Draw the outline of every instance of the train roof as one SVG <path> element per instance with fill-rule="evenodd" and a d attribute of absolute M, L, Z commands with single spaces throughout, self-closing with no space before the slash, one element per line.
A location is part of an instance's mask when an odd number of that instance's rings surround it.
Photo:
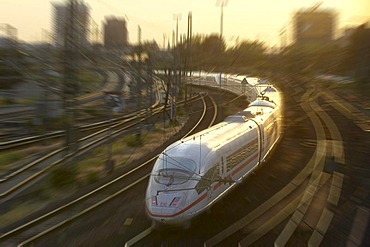
<path fill-rule="evenodd" d="M 196 134 L 174 143 L 167 148 L 164 152 L 164 154 L 173 157 L 181 157 L 188 158 L 194 160 L 198 164 L 204 164 L 205 160 L 214 152 L 223 152 L 228 150 L 232 148 L 230 142 L 245 134 L 246 132 L 251 131 L 256 128 L 256 124 L 254 122 L 247 119 L 243 118 L 243 122 L 241 122 L 242 116 L 232 116 L 234 120 L 238 119 L 238 121 L 231 121 L 231 118 L 212 127 Z"/>
<path fill-rule="evenodd" d="M 264 92 L 263 97 L 251 102 L 248 108 L 234 115 L 229 116 L 222 122 L 172 144 L 166 148 L 162 155 L 172 157 L 179 157 L 191 159 L 196 162 L 200 172 L 202 169 L 201 164 L 203 164 L 207 158 L 215 152 L 227 152 L 235 146 L 235 142 L 231 143 L 231 141 L 238 140 L 245 142 L 246 138 L 252 139 L 250 138 L 257 130 L 256 120 L 258 123 L 264 115 L 274 110 L 280 103 L 280 95 L 278 90 L 270 85 L 265 84 L 263 88 Z M 247 133 L 250 132 L 250 137 Z"/>

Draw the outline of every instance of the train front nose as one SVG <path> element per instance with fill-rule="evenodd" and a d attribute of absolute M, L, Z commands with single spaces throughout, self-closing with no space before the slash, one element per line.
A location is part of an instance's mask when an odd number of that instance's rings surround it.
<path fill-rule="evenodd" d="M 182 211 L 184 207 L 185 203 L 185 197 L 186 197 L 184 193 L 169 193 L 171 194 L 163 193 L 159 193 L 161 194 L 151 196 L 150 200 L 147 203 L 148 214 L 154 221 L 169 224 L 175 224 L 180 223 L 182 216 Z"/>

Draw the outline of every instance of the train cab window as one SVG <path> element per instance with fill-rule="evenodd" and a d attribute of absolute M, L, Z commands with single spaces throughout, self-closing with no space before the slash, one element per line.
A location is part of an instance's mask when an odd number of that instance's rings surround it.
<path fill-rule="evenodd" d="M 242 115 L 232 115 L 228 117 L 223 121 L 228 122 L 237 122 L 242 123 L 247 121 L 248 119 L 248 118 Z"/>
<path fill-rule="evenodd" d="M 264 107 L 275 108 L 276 105 L 272 102 L 271 102 L 264 100 L 257 100 L 253 102 L 248 106 L 257 106 Z"/>
<path fill-rule="evenodd" d="M 159 158 L 156 162 L 153 169 L 154 180 L 158 183 L 166 185 L 181 184 L 187 182 L 194 174 L 196 170 L 197 164 L 192 160 L 187 158 L 179 157 L 172 157 L 164 155 L 161 155 L 162 158 Z"/>
<path fill-rule="evenodd" d="M 265 92 L 277 92 L 275 88 L 269 87 L 264 90 L 262 91 Z"/>
<path fill-rule="evenodd" d="M 178 169 L 162 169 L 164 170 L 160 170 L 155 174 L 154 178 L 157 183 L 166 185 L 166 186 L 182 184 L 186 182 L 191 178 L 193 174 L 187 171 Z"/>

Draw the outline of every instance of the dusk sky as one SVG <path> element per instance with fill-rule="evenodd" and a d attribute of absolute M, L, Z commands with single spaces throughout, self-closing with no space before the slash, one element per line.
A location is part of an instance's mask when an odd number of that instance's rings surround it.
<path fill-rule="evenodd" d="M 188 12 L 192 10 L 193 20 L 193 34 L 208 34 L 220 32 L 220 5 L 217 0 L 84 0 L 90 8 L 92 19 L 101 26 L 105 16 L 112 16 L 127 17 L 130 43 L 137 43 L 137 26 L 141 25 L 143 40 L 156 40 L 161 47 L 163 43 L 163 36 L 170 37 L 176 25 L 173 14 L 182 14 L 179 23 L 179 33 L 186 33 Z M 260 0 L 256 1 L 246 0 L 229 0 L 224 8 L 224 24 L 223 31 L 226 42 L 230 45 L 235 44 L 235 40 L 239 35 L 239 40 L 252 40 L 259 39 L 270 46 L 279 45 L 279 32 L 284 26 L 288 26 L 288 36 L 292 35 L 292 26 L 291 22 L 294 12 L 303 8 L 311 7 L 320 1 L 308 0 Z M 7 23 L 18 29 L 18 39 L 26 41 L 42 41 L 42 29 L 50 32 L 52 28 L 52 18 L 53 8 L 51 3 L 58 3 L 67 1 L 56 0 L 52 1 L 46 0 L 0 0 L 0 23 Z M 320 9 L 330 8 L 338 13 L 338 27 L 358 25 L 370 18 L 370 0 L 323 0 Z M 0 35 L 4 35 L 4 31 L 0 30 Z"/>

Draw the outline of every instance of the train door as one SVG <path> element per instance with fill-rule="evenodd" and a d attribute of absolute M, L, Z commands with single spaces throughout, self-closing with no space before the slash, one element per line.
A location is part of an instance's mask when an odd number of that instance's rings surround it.
<path fill-rule="evenodd" d="M 263 130 L 264 126 L 262 122 L 260 125 L 257 121 L 252 118 L 247 120 L 253 121 L 256 126 L 257 134 L 257 139 L 258 143 L 257 146 L 258 156 L 257 165 L 259 165 L 263 156 L 264 148 L 264 135 Z"/>
<path fill-rule="evenodd" d="M 263 156 L 264 144 L 263 132 L 263 128 L 262 124 L 260 125 L 256 125 L 258 126 L 257 130 L 258 144 L 258 163 L 259 165 Z"/>
<path fill-rule="evenodd" d="M 227 170 L 226 163 L 223 156 L 222 155 L 219 163 L 219 176 L 222 180 L 223 179 L 227 176 L 226 175 Z"/>
<path fill-rule="evenodd" d="M 251 120 L 256 124 L 257 136 L 258 146 L 257 144 L 258 156 L 257 164 L 258 166 L 261 162 L 262 157 L 263 159 L 264 145 L 264 137 L 263 128 L 263 124 L 258 124 L 258 122 L 254 120 L 250 119 Z"/>

